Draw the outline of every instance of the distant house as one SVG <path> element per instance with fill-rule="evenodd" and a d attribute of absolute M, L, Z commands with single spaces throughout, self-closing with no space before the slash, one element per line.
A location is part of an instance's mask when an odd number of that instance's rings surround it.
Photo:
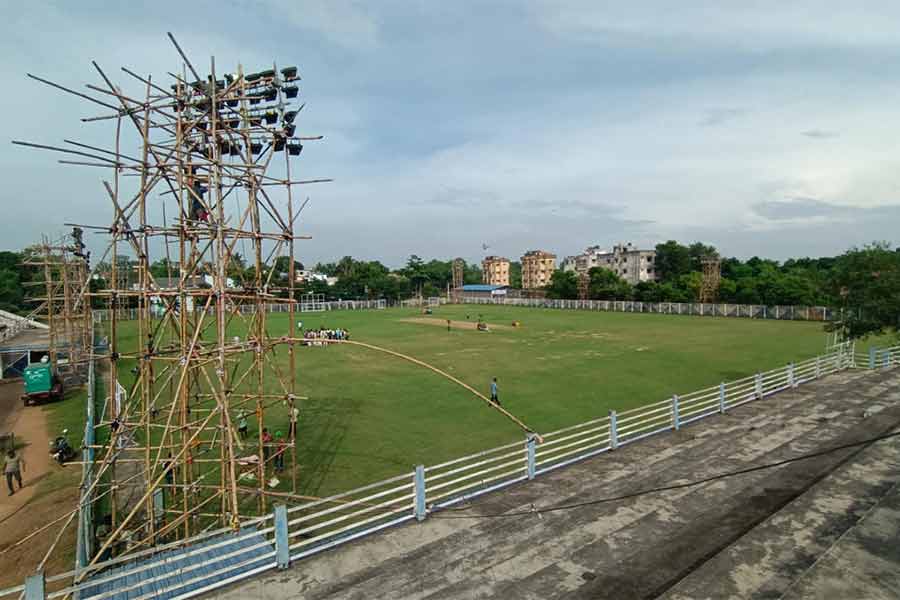
<path fill-rule="evenodd" d="M 297 270 L 295 273 L 295 282 L 300 284 L 304 283 L 317 281 L 325 283 L 330 286 L 333 286 L 337 281 L 337 277 L 330 277 L 325 274 L 308 270 Z"/>

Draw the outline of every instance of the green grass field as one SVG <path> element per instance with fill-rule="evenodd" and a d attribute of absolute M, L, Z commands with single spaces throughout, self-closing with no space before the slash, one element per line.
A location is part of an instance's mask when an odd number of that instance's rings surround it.
<path fill-rule="evenodd" d="M 350 330 L 353 340 L 367 342 L 416 357 L 450 373 L 487 394 L 491 377 L 497 377 L 503 406 L 541 433 L 607 414 L 609 409 L 624 410 L 822 353 L 826 339 L 821 323 L 571 311 L 494 306 L 448 306 L 435 309 L 433 318 L 469 322 L 472 328 L 447 330 L 445 326 L 404 321 L 423 316 L 413 308 L 300 314 L 305 328 L 340 327 Z M 310 398 L 302 403 L 298 450 L 300 493 L 321 496 L 408 471 L 416 464 L 431 464 L 523 438 L 517 427 L 466 390 L 427 369 L 389 355 L 354 346 L 298 347 L 298 393 Z M 265 427 L 287 433 L 287 414 L 277 406 L 267 411 Z M 269 317 L 270 336 L 287 333 L 287 315 L 274 314 Z M 474 328 L 479 314 L 490 324 L 507 326 L 482 333 Z M 136 342 L 134 330 L 123 324 L 123 352 Z M 288 365 L 285 351 L 276 359 L 283 369 Z M 124 368 L 119 378 L 127 386 L 129 375 Z M 508 327 L 516 319 L 523 327 Z"/>

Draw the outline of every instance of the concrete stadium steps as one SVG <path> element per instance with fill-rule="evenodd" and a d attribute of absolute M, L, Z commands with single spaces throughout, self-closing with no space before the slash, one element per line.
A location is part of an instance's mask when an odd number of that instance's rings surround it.
<path fill-rule="evenodd" d="M 805 467 L 794 468 L 794 479 L 777 482 L 772 472 L 791 470 L 784 467 L 711 482 L 703 485 L 537 516 L 461 519 L 466 515 L 491 515 L 608 497 L 699 478 L 832 446 L 848 436 L 866 436 L 866 426 L 878 427 L 900 414 L 900 382 L 896 373 L 847 372 L 731 410 L 725 415 L 702 420 L 677 432 L 652 437 L 541 477 L 531 482 L 480 498 L 470 507 L 433 513 L 424 523 L 403 527 L 306 560 L 279 577 L 277 583 L 266 577 L 219 596 L 233 599 L 263 592 L 270 598 L 289 598 L 302 591 L 304 598 L 418 598 L 513 597 L 519 598 L 592 597 L 634 596 L 662 592 L 802 492 L 813 472 L 804 473 Z M 864 414 L 873 406 L 889 407 L 872 417 Z"/>
<path fill-rule="evenodd" d="M 900 585 L 900 548 L 896 543 L 900 528 L 900 443 L 878 443 L 866 449 L 854 460 L 842 466 L 700 566 L 670 588 L 662 597 L 668 600 L 685 600 L 703 597 L 867 598 L 894 598 Z M 874 569 L 859 571 L 860 564 L 876 565 Z"/>
<path fill-rule="evenodd" d="M 79 595 L 84 600 L 103 596 L 104 600 L 132 600 L 143 597 L 165 600 L 173 598 L 245 571 L 274 562 L 270 557 L 235 568 L 235 566 L 271 552 L 275 548 L 271 544 L 229 557 L 224 556 L 244 548 L 248 548 L 266 541 L 263 535 L 249 536 L 221 546 L 180 559 L 188 551 L 192 552 L 224 541 L 233 534 L 222 534 L 186 548 L 166 551 L 149 558 L 133 562 L 98 573 L 87 581 L 88 586 Z M 131 570 L 149 564 L 156 565 L 151 569 L 109 582 L 101 582 L 94 586 L 90 586 L 91 581 L 97 581 L 127 570 Z M 185 582 L 203 575 L 208 576 L 189 583 Z M 168 562 L 157 565 L 162 559 L 172 559 Z M 125 592 L 121 590 L 134 586 Z"/>

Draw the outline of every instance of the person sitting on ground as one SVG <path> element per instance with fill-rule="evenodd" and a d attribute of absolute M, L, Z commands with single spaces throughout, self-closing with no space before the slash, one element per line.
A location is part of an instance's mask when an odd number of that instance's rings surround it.
<path fill-rule="evenodd" d="M 17 453 L 14 449 L 10 449 L 7 453 L 4 472 L 10 496 L 15 493 L 13 482 L 14 477 L 18 483 L 20 491 L 23 487 L 22 476 L 25 466 L 25 462 L 22 456 Z"/>

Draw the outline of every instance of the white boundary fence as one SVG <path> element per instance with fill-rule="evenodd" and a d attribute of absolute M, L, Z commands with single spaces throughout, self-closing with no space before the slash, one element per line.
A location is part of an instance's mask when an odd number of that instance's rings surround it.
<path fill-rule="evenodd" d="M 637 301 L 549 299 L 495 297 L 489 298 L 462 296 L 457 302 L 444 298 L 412 299 L 402 301 L 399 305 L 406 307 L 427 305 L 432 306 L 451 303 L 482 305 L 496 305 L 573 310 L 726 317 L 739 318 L 785 320 L 830 321 L 838 316 L 834 309 L 825 306 L 755 305 L 724 303 L 686 303 L 666 302 L 654 303 Z M 398 304 L 382 299 L 378 300 L 304 301 L 295 303 L 295 312 L 384 309 Z M 267 312 L 289 312 L 288 303 L 266 304 Z M 119 309 L 119 318 L 125 320 L 137 319 L 137 309 Z M 108 320 L 108 309 L 94 310 L 94 319 L 99 322 Z M 240 310 L 247 315 L 257 309 L 251 305 L 243 305 Z"/>
<path fill-rule="evenodd" d="M 192 572 L 201 568 L 189 562 L 177 568 L 179 578 L 168 589 L 191 589 L 175 597 L 189 598 L 271 569 L 286 568 L 291 562 L 401 523 L 426 519 L 430 513 L 504 487 L 529 480 L 553 470 L 655 435 L 677 430 L 693 422 L 724 413 L 739 406 L 849 368 L 886 369 L 900 365 L 900 346 L 857 354 L 851 341 L 834 347 L 827 354 L 624 411 L 610 411 L 608 415 L 544 434 L 541 445 L 533 437 L 434 465 L 416 467 L 414 471 L 322 499 L 287 508 L 277 505 L 273 514 L 245 521 L 237 533 L 227 528 L 127 555 L 80 570 L 95 573 L 91 581 L 78 585 L 68 585 L 75 571 L 46 578 L 46 582 L 68 587 L 43 595 L 44 578 L 40 573 L 28 579 L 24 585 L 0 591 L 0 599 L 26 590 L 26 600 L 60 597 L 105 582 L 117 581 L 118 589 L 103 594 L 106 598 L 140 585 L 156 566 L 181 562 L 210 549 L 209 540 L 214 536 L 226 536 L 211 546 L 223 546 L 245 538 L 265 536 L 265 541 L 232 553 L 238 562 L 228 568 L 232 570 L 246 564 L 247 570 L 214 583 L 196 587 L 199 582 L 209 581 L 210 573 Z M 275 549 L 248 559 L 240 554 L 264 545 Z M 186 548 L 181 554 L 162 554 L 172 548 Z M 127 566 L 136 558 L 144 561 Z M 115 565 L 118 569 L 99 573 Z"/>
<path fill-rule="evenodd" d="M 822 306 L 775 306 L 722 303 L 687 303 L 665 302 L 654 303 L 648 302 L 613 300 L 586 300 L 492 297 L 461 296 L 459 303 L 464 304 L 517 306 L 526 307 L 613 312 L 628 312 L 745 318 L 791 320 L 830 321 L 836 316 L 834 309 Z"/>
<path fill-rule="evenodd" d="M 388 302 L 383 299 L 378 300 L 366 300 L 314 301 L 294 303 L 295 313 L 352 310 L 378 310 L 387 308 Z M 135 320 L 139 317 L 136 308 L 120 308 L 118 312 L 118 318 L 122 320 Z M 274 313 L 289 313 L 289 303 L 272 303 L 265 305 L 267 312 Z M 93 311 L 95 322 L 109 321 L 109 309 L 98 309 Z M 256 307 L 252 305 L 242 305 L 240 309 L 242 314 L 250 314 L 256 311 Z"/>

